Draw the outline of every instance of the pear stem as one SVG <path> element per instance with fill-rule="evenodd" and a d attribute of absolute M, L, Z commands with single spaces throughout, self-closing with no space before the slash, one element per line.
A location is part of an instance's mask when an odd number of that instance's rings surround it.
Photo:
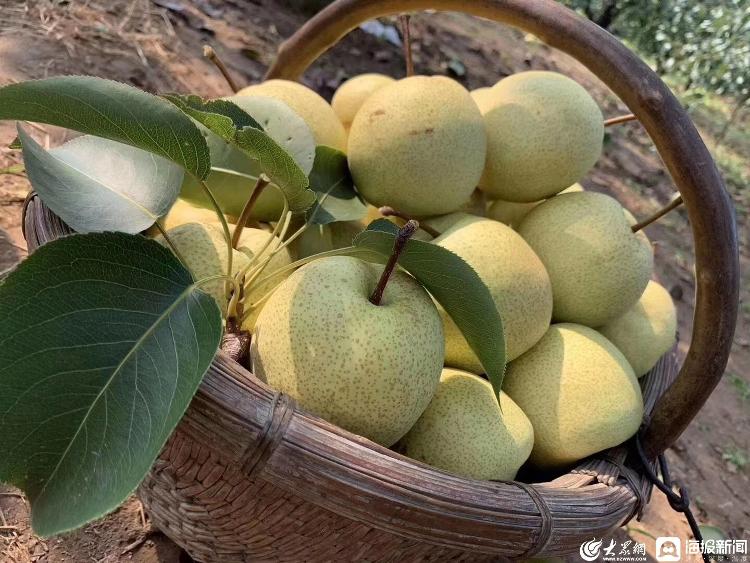
<path fill-rule="evenodd" d="M 386 217 L 391 216 L 397 217 L 406 221 L 414 220 L 412 217 L 389 206 L 383 206 L 378 209 L 380 214 Z M 438 237 L 442 234 L 436 230 L 428 225 L 418 224 L 419 228 L 434 237 Z"/>
<path fill-rule="evenodd" d="M 244 275 L 259 261 L 262 256 L 276 240 L 277 236 L 284 225 L 288 210 L 288 203 L 284 197 L 284 205 L 282 213 L 278 221 L 270 233 L 268 238 L 262 247 L 256 252 L 254 254 L 250 261 L 240 272 Z M 274 254 L 275 248 L 270 250 Z"/>
<path fill-rule="evenodd" d="M 641 230 L 676 208 L 683 204 L 683 199 L 681 195 L 679 195 L 671 202 L 666 206 L 647 218 L 631 227 L 632 232 L 635 233 Z"/>
<path fill-rule="evenodd" d="M 227 68 L 223 62 L 218 56 L 212 47 L 208 45 L 203 45 L 203 55 L 216 66 L 223 76 L 231 89 L 233 93 L 237 93 L 240 89 L 234 81 L 229 73 Z"/>
<path fill-rule="evenodd" d="M 250 217 L 251 212 L 264 189 L 270 183 L 261 174 L 257 180 L 250 197 L 246 203 L 239 217 L 232 236 L 231 243 L 232 248 L 236 249 L 240 239 L 243 230 Z"/>
<path fill-rule="evenodd" d="M 412 219 L 407 222 L 399 231 L 396 237 L 392 253 L 386 265 L 375 289 L 368 300 L 375 305 L 380 305 L 386 286 L 394 270 L 400 255 L 405 247 L 407 242 L 419 227 L 419 223 Z"/>
<path fill-rule="evenodd" d="M 402 36 L 406 69 L 406 76 L 409 77 L 414 75 L 414 69 L 411 44 L 410 19 L 410 15 L 402 15 L 399 17 L 402 29 Z"/>
<path fill-rule="evenodd" d="M 199 182 L 201 187 L 208 198 L 221 224 L 227 246 L 227 276 L 231 277 L 233 266 L 233 248 L 231 242 L 232 238 L 229 229 L 228 223 L 224 214 L 219 204 L 210 188 L 204 180 L 200 179 Z M 228 296 L 229 294 L 230 288 L 227 284 L 225 288 Z"/>
<path fill-rule="evenodd" d="M 637 118 L 633 113 L 624 115 L 608 119 L 604 121 L 604 127 L 608 127 L 614 125 L 637 120 Z"/>

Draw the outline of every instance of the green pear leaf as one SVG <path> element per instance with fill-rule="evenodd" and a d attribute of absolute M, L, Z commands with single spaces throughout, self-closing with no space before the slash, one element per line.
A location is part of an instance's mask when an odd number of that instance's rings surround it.
<path fill-rule="evenodd" d="M 148 228 L 162 215 L 166 213 L 178 197 L 184 174 L 183 169 L 165 158 L 112 140 L 86 135 L 74 139 L 56 148 L 47 151 L 33 140 L 19 124 L 18 129 L 23 147 L 24 162 L 31 185 L 49 208 L 75 230 L 81 233 L 101 231 L 119 231 L 135 234 Z"/>
<path fill-rule="evenodd" d="M 199 179 L 204 179 L 210 171 L 210 158 L 205 140 L 195 125 L 185 114 L 162 98 L 118 82 L 88 76 L 65 76 L 11 84 L 0 88 L 0 120 L 11 119 L 46 123 L 124 143 L 164 157 L 178 164 Z"/>
<path fill-rule="evenodd" d="M 115 509 L 137 488 L 186 410 L 218 348 L 222 332 L 222 317 L 214 299 L 201 291 L 188 272 L 168 249 L 145 237 L 120 233 L 75 234 L 44 245 L 11 272 L 0 287 L 0 480 L 24 490 L 32 505 L 32 524 L 36 533 L 47 536 L 72 530 Z"/>
<path fill-rule="evenodd" d="M 503 324 L 489 290 L 473 268 L 457 255 L 446 249 L 428 242 L 410 239 L 399 257 L 398 264 L 424 286 L 454 321 L 482 364 L 496 394 L 500 392 L 505 371 L 506 354 Z M 387 219 L 377 219 L 353 240 L 355 247 L 375 252 L 382 256 L 390 256 L 399 229 Z"/>
<path fill-rule="evenodd" d="M 261 125 L 247 113 L 235 104 L 221 99 L 205 100 L 199 96 L 192 95 L 166 94 L 162 96 L 170 101 L 188 115 L 226 141 L 232 141 L 237 130 L 247 126 L 262 130 Z"/>
<path fill-rule="evenodd" d="M 316 142 L 313 132 L 304 119 L 285 103 L 275 98 L 260 96 L 236 95 L 225 99 L 236 105 L 259 122 L 263 130 L 283 148 L 295 161 L 305 174 L 309 176 L 314 164 L 316 149 Z"/>
<path fill-rule="evenodd" d="M 341 221 L 352 221 L 361 219 L 366 215 L 367 207 L 355 190 L 353 181 L 348 166 L 347 157 L 343 152 L 327 146 L 319 145 L 316 149 L 315 161 L 309 177 L 311 189 L 317 193 L 317 203 L 307 211 L 308 220 L 314 224 L 325 224 Z"/>
<path fill-rule="evenodd" d="M 316 199 L 315 193 L 308 189 L 309 181 L 307 177 L 291 156 L 285 151 L 269 136 L 263 131 L 249 127 L 245 127 L 237 132 L 234 141 L 239 148 L 258 161 L 263 172 L 284 193 L 291 211 L 296 213 L 303 212 L 315 203 Z"/>
<path fill-rule="evenodd" d="M 226 100 L 204 100 L 197 96 L 168 95 L 167 99 L 210 131 L 225 141 L 237 147 L 244 153 L 258 162 L 261 170 L 283 193 L 287 200 L 290 210 L 294 212 L 301 212 L 309 208 L 315 201 L 315 194 L 308 189 L 309 181 L 305 173 L 291 155 L 283 148 L 248 114 L 235 104 Z"/>

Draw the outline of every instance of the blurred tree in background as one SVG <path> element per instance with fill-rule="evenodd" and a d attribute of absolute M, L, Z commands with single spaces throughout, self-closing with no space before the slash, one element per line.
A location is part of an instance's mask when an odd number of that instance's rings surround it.
<path fill-rule="evenodd" d="M 750 0 L 564 0 L 566 4 L 629 43 L 644 56 L 653 61 L 656 70 L 661 74 L 668 73 L 681 83 L 686 90 L 698 96 L 703 91 L 710 91 L 733 99 L 734 107 L 728 120 L 717 137 L 717 143 L 721 142 L 742 110 L 750 101 Z"/>

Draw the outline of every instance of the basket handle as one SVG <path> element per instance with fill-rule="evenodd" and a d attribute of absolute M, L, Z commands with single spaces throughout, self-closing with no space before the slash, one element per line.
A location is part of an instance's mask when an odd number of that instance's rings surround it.
<path fill-rule="evenodd" d="M 297 79 L 321 55 L 361 23 L 374 18 L 424 10 L 457 11 L 511 25 L 537 36 L 549 45 L 569 54 L 583 64 L 620 97 L 641 122 L 652 139 L 684 201 L 692 227 L 696 262 L 696 298 L 691 343 L 678 377 L 661 399 L 653 414 L 642 426 L 641 435 L 647 455 L 654 457 L 673 444 L 702 406 L 720 380 L 728 360 L 737 316 L 739 292 L 739 261 L 736 228 L 733 208 L 713 159 L 684 109 L 656 73 L 612 35 L 553 0 L 356 0 L 337 0 L 316 15 L 280 46 L 276 59 L 265 78 Z"/>

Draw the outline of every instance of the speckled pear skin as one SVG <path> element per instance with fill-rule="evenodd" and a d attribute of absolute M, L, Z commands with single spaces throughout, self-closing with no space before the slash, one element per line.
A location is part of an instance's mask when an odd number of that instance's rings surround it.
<path fill-rule="evenodd" d="M 516 229 L 529 212 L 543 201 L 525 203 L 521 202 L 513 202 L 502 200 L 496 200 L 491 202 L 487 208 L 486 217 L 499 221 Z M 561 194 L 585 191 L 578 182 L 559 193 Z"/>
<path fill-rule="evenodd" d="M 515 74 L 503 79 L 492 88 L 494 99 L 489 109 L 482 113 L 487 133 L 487 157 L 485 170 L 479 185 L 491 198 L 517 202 L 533 202 L 549 197 L 578 181 L 592 168 L 601 154 L 604 131 L 602 114 L 596 103 L 581 85 L 561 74 L 545 71 L 529 71 Z"/>
<path fill-rule="evenodd" d="M 598 329 L 606 337 L 625 355 L 639 378 L 652 369 L 661 356 L 671 349 L 677 339 L 677 318 L 675 306 L 668 291 L 655 281 L 649 281 L 644 293 L 636 304 L 623 314 Z"/>
<path fill-rule="evenodd" d="M 653 271 L 653 250 L 644 232 L 631 233 L 631 217 L 612 197 L 592 192 L 583 192 L 559 195 L 544 202 L 531 211 L 517 230 L 534 250 L 544 264 L 551 279 L 554 302 L 553 317 L 554 321 L 579 323 L 592 327 L 598 327 L 617 317 L 635 304 L 645 289 Z"/>
<path fill-rule="evenodd" d="M 436 393 L 426 410 L 402 441 L 407 456 L 444 470 L 469 478 L 485 480 L 510 480 L 514 478 L 519 468 L 528 458 L 533 446 L 534 436 L 531 423 L 524 413 L 507 394 L 501 391 L 499 405 L 489 382 L 475 375 L 455 369 L 444 368 Z"/>
<path fill-rule="evenodd" d="M 480 178 L 484 164 L 486 149 L 486 138 L 480 112 L 467 90 L 455 81 L 445 77 L 412 76 L 379 89 L 366 100 L 355 117 L 349 134 L 348 151 L 350 168 L 356 185 L 365 199 L 377 207 L 387 204 L 404 213 L 417 217 L 437 215 L 452 212 L 468 201 Z"/>
<path fill-rule="evenodd" d="M 466 214 L 457 214 L 436 220 L 435 225 L 453 224 L 432 242 L 449 250 L 461 257 L 473 268 L 488 287 L 504 324 L 507 359 L 512 360 L 530 348 L 542 337 L 549 327 L 553 305 L 550 279 L 542 263 L 527 243 L 510 227 L 495 221 Z M 445 364 L 479 374 L 484 373 L 481 364 L 457 327 L 444 310 L 440 308 L 446 340 Z"/>
<path fill-rule="evenodd" d="M 170 239 L 181 253 L 197 282 L 203 278 L 227 273 L 227 244 L 221 227 L 213 223 L 204 224 L 194 223 L 185 223 L 167 231 Z M 225 282 L 220 279 L 200 285 L 200 288 L 216 300 L 224 314 L 226 313 L 227 301 L 224 290 Z M 249 259 L 246 255 L 233 249 L 233 272 L 235 273 L 248 263 Z M 169 246 L 160 234 L 154 239 L 164 245 Z"/>
<path fill-rule="evenodd" d="M 265 294 L 281 283 L 290 273 L 282 274 L 258 285 L 257 281 L 279 269 L 292 263 L 292 258 L 287 248 L 282 248 L 273 255 L 263 272 L 246 292 L 244 301 L 248 306 L 265 296 Z M 263 249 L 271 235 L 268 231 L 254 228 L 244 228 L 238 242 L 237 249 L 251 260 L 263 250 L 255 264 L 259 265 L 261 261 L 269 256 L 270 249 Z M 256 321 L 262 307 L 254 308 L 242 325 L 242 329 L 252 332 Z"/>
<path fill-rule="evenodd" d="M 428 294 L 412 277 L 396 271 L 389 281 L 380 305 L 375 305 L 368 301 L 384 267 L 349 257 L 328 257 L 313 261 L 295 272 L 278 288 L 261 312 L 256 323 L 251 352 L 254 373 L 273 387 L 294 397 L 302 407 L 348 430 L 386 446 L 392 445 L 410 429 L 430 402 L 439 381 L 444 356 L 442 326 L 439 315 Z"/>
<path fill-rule="evenodd" d="M 396 81 L 392 77 L 376 73 L 367 73 L 352 77 L 339 86 L 331 101 L 331 105 L 345 129 L 349 130 L 357 112 L 368 97 L 377 90 Z"/>
<path fill-rule="evenodd" d="M 272 79 L 256 85 L 249 86 L 240 90 L 236 95 L 255 95 L 275 98 L 285 103 L 295 111 L 308 125 L 312 131 L 317 144 L 329 146 L 344 152 L 346 151 L 346 131 L 330 105 L 318 94 L 309 88 L 297 82 L 279 79 Z"/>
<path fill-rule="evenodd" d="M 540 468 L 553 468 L 565 466 L 607 448 L 616 446 L 630 438 L 638 429 L 643 416 L 643 402 L 640 388 L 632 368 L 619 350 L 601 334 L 587 327 L 570 323 L 552 325 L 545 336 L 530 350 L 508 365 L 502 388 L 518 405 L 529 418 L 534 428 L 534 446 L 530 458 L 531 462 Z"/>

